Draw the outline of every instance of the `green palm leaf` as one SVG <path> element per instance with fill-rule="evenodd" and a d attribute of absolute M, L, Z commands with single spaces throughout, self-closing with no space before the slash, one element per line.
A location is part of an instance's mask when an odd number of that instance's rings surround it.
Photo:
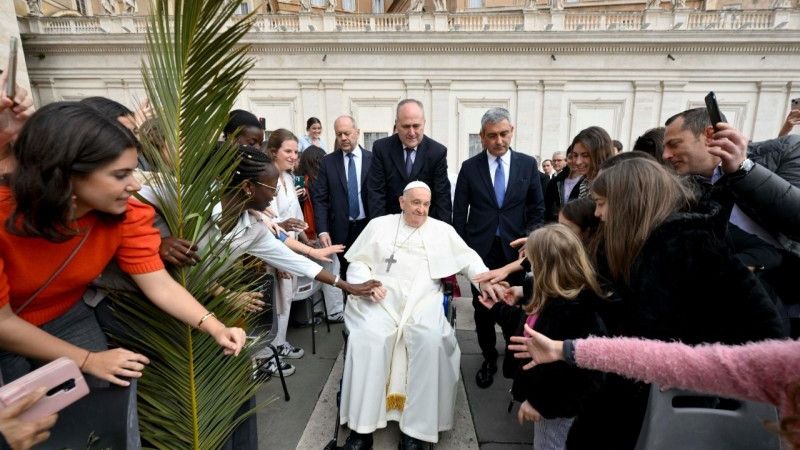
<path fill-rule="evenodd" d="M 157 205 L 173 236 L 204 242 L 200 264 L 172 272 L 176 279 L 224 323 L 250 329 L 252 320 L 230 301 L 234 293 L 253 289 L 249 268 L 239 263 L 232 265 L 230 244 L 220 239 L 211 209 L 218 202 L 237 162 L 235 147 L 229 144 L 218 145 L 217 140 L 237 97 L 244 88 L 245 74 L 254 64 L 247 54 L 249 48 L 238 43 L 251 27 L 251 16 L 232 20 L 237 2 L 197 0 L 155 0 L 147 37 L 147 55 L 143 65 L 144 84 L 165 141 L 162 149 L 151 142 L 143 142 L 144 150 L 155 169 L 149 184 L 155 193 Z M 235 416 L 241 405 L 254 394 L 258 386 L 251 379 L 250 353 L 248 348 L 238 357 L 226 357 L 212 338 L 166 315 L 139 295 L 117 293 L 117 304 L 124 321 L 134 333 L 125 344 L 148 355 L 152 360 L 139 383 L 139 411 L 142 436 L 152 446 L 167 449 L 215 449 L 221 446 L 244 417 Z M 220 285 L 227 289 L 221 294 L 212 295 Z"/>

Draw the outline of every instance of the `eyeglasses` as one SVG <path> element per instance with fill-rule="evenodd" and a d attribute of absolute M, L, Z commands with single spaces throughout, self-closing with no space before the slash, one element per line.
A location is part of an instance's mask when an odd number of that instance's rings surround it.
<path fill-rule="evenodd" d="M 254 183 L 259 185 L 273 190 L 273 192 L 277 194 L 278 189 L 277 186 L 271 186 L 267 184 L 254 180 L 250 180 Z"/>

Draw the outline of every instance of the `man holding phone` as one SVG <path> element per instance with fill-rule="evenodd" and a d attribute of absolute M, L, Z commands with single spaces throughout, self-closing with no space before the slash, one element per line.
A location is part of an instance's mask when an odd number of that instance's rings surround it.
<path fill-rule="evenodd" d="M 728 221 L 743 231 L 760 239 L 783 256 L 778 266 L 773 268 L 767 279 L 785 303 L 796 303 L 800 301 L 793 278 L 800 269 L 800 202 L 800 135 L 790 135 L 752 144 L 739 130 L 724 122 L 712 125 L 706 108 L 696 108 L 679 113 L 666 121 L 663 156 L 665 162 L 670 163 L 678 174 L 697 176 L 706 187 L 713 185 L 713 189 L 705 189 L 706 194 L 725 204 Z M 746 264 L 754 270 L 761 270 L 760 264 Z"/>
<path fill-rule="evenodd" d="M 791 100 L 790 105 L 790 111 L 785 120 L 779 133 L 779 137 L 785 136 L 789 134 L 795 126 L 800 125 L 800 97 Z"/>

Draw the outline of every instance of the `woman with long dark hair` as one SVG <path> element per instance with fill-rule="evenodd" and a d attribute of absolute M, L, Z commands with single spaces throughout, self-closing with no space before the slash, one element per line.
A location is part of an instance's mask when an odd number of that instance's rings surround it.
<path fill-rule="evenodd" d="M 65 356 L 73 360 L 83 372 L 112 383 L 128 385 L 122 377 L 140 377 L 145 364 L 149 362 L 145 356 L 120 348 L 108 350 L 106 340 L 91 309 L 79 300 L 84 291 L 113 258 L 150 300 L 170 315 L 211 335 L 227 354 L 238 354 L 245 340 L 244 330 L 229 328 L 220 322 L 167 273 L 158 253 L 161 238 L 152 224 L 154 213 L 152 208 L 131 197 L 141 187 L 132 175 L 137 165 L 137 141 L 129 130 L 90 107 L 73 102 L 58 102 L 47 105 L 33 115 L 21 131 L 13 149 L 17 167 L 12 177 L 11 188 L 0 187 L 0 257 L 0 349 L 0 367 L 7 381 L 17 378 L 46 361 Z"/>

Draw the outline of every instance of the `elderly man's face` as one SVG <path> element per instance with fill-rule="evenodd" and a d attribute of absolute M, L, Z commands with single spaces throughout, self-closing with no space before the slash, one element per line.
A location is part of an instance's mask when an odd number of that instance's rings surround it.
<path fill-rule="evenodd" d="M 352 120 L 346 117 L 339 117 L 334 124 L 334 128 L 337 148 L 342 150 L 345 153 L 349 153 L 357 147 L 360 130 L 355 127 Z"/>
<path fill-rule="evenodd" d="M 424 188 L 414 188 L 406 191 L 400 198 L 400 207 L 403 212 L 406 223 L 410 226 L 415 228 L 421 226 L 427 218 L 431 202 L 431 192 Z"/>
<path fill-rule="evenodd" d="M 565 167 L 566 163 L 566 157 L 562 154 L 554 154 L 552 159 L 553 165 L 555 170 L 559 172 Z"/>
<path fill-rule="evenodd" d="M 402 143 L 405 148 L 416 148 L 421 141 L 424 133 L 424 126 L 425 124 L 424 113 L 417 103 L 410 102 L 403 105 L 398 111 L 396 121 L 396 131 Z"/>

